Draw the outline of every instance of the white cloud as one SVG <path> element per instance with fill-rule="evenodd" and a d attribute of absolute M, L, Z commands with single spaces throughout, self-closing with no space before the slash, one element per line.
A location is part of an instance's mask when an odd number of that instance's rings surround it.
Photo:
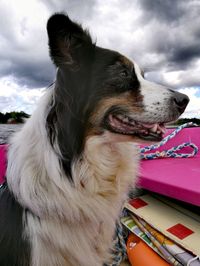
<path fill-rule="evenodd" d="M 171 84 L 171 86 L 176 87 L 180 85 L 182 80 L 181 81 L 181 76 L 183 72 L 184 74 L 184 71 L 170 71 L 168 72 L 162 73 L 162 75 L 164 83 L 169 84 Z"/>
<path fill-rule="evenodd" d="M 137 42 L 143 37 L 143 30 L 137 26 L 141 11 L 134 1 L 132 2 L 129 1 L 113 0 L 108 1 L 104 0 L 98 0 L 95 6 L 93 15 L 90 20 L 85 20 L 84 26 L 88 27 L 94 39 L 97 39 L 97 45 L 102 46 L 106 48 L 114 49 L 126 55 L 131 56 L 131 52 L 134 44 L 135 47 Z M 134 10 L 134 16 L 132 11 Z"/>
<path fill-rule="evenodd" d="M 193 67 L 192 65 L 190 69 L 190 67 L 186 69 L 182 70 L 169 71 L 163 72 L 161 74 L 163 83 L 167 84 L 170 86 L 178 88 L 183 87 L 193 87 L 195 86 L 200 87 L 200 58 L 193 63 Z"/>
<path fill-rule="evenodd" d="M 5 77 L 0 79 L 0 111 L 4 113 L 6 112 L 17 111 L 23 111 L 29 114 L 31 114 L 35 108 L 38 101 L 45 91 L 45 88 L 33 89 L 28 88 L 25 86 L 20 86 L 16 83 L 15 79 L 11 76 L 10 76 L 5 78 Z"/>
<path fill-rule="evenodd" d="M 200 89 L 195 87 L 191 87 L 189 88 L 185 88 L 179 89 L 179 92 L 183 93 L 189 96 L 190 100 L 190 101 L 186 109 L 186 110 L 182 116 L 182 117 L 193 118 L 195 117 L 200 118 Z"/>

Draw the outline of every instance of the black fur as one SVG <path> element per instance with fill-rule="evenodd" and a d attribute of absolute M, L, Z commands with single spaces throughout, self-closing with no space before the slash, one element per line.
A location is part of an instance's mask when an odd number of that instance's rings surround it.
<path fill-rule="evenodd" d="M 84 144 L 83 142 L 86 130 L 92 125 L 88 125 L 88 119 L 90 115 L 94 110 L 96 105 L 102 98 L 118 95 L 129 90 L 133 90 L 138 93 L 139 91 L 139 82 L 134 71 L 134 67 L 125 65 L 123 61 L 123 56 L 117 52 L 101 48 L 92 43 L 91 37 L 87 31 L 84 31 L 80 25 L 71 21 L 68 17 L 63 14 L 55 14 L 49 20 L 47 26 L 50 54 L 53 61 L 58 68 L 55 89 L 54 99 L 52 99 L 52 106 L 47 118 L 47 127 L 52 145 L 54 142 L 56 131 L 57 133 L 58 144 L 62 154 L 61 163 L 68 177 L 71 167 L 72 160 L 81 153 Z"/>
<path fill-rule="evenodd" d="M 8 190 L 7 185 L 0 189 L 0 266 L 28 266 L 30 262 L 29 263 L 30 257 L 30 245 L 24 232 L 24 226 L 22 217 L 23 213 L 22 207 L 17 203 L 12 194 Z M 24 220 L 26 215 L 24 212 Z"/>
<path fill-rule="evenodd" d="M 134 71 L 133 65 L 128 66 L 125 62 L 124 57 L 117 52 L 101 48 L 92 43 L 89 33 L 83 29 L 80 25 L 71 21 L 68 17 L 63 14 L 56 14 L 51 17 L 47 24 L 47 28 L 49 39 L 50 54 L 53 61 L 58 68 L 55 86 L 55 92 L 48 108 L 49 112 L 47 116 L 46 126 L 51 144 L 53 147 L 56 136 L 61 153 L 60 162 L 69 180 L 73 181 L 70 175 L 72 162 L 82 152 L 87 129 L 93 126 L 88 123 L 91 113 L 93 113 L 98 102 L 105 97 L 111 97 L 127 91 L 132 90 L 134 94 L 139 94 L 139 82 Z M 0 266 L 29 266 L 31 251 L 29 240 L 24 231 L 24 224 L 26 217 L 26 211 L 18 204 L 13 196 L 9 191 L 7 187 L 3 187 L 0 192 Z M 102 123 L 99 130 L 103 128 L 106 124 Z"/>

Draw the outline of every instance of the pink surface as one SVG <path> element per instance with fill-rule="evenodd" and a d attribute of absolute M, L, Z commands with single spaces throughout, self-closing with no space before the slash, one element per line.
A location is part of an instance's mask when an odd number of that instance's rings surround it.
<path fill-rule="evenodd" d="M 138 185 L 143 188 L 171 197 L 188 202 L 189 203 L 200 206 L 200 126 L 195 128 L 185 128 L 175 137 L 167 143 L 161 148 L 158 149 L 159 151 L 168 149 L 174 146 L 181 144 L 185 142 L 191 142 L 195 144 L 199 147 L 199 152 L 195 157 L 191 158 L 166 158 L 150 160 L 142 160 L 141 165 L 140 173 L 140 177 Z M 191 152 L 191 148 L 188 147 L 181 150 L 180 153 L 186 153 Z M 169 130 L 168 133 L 169 133 L 174 130 Z"/>
<path fill-rule="evenodd" d="M 192 204 L 200 206 L 200 151 L 195 157 L 191 158 L 184 159 L 178 158 L 167 158 L 151 160 L 144 160 L 141 162 L 140 177 L 138 185 L 143 188 L 171 197 L 188 202 Z M 174 138 L 158 150 L 164 150 L 188 141 L 192 142 L 198 146 L 200 150 L 200 127 L 196 128 L 190 128 L 184 129 Z M 0 145 L 0 185 L 4 180 L 5 173 L 6 167 L 6 157 L 7 145 Z M 192 148 L 185 148 L 181 150 L 181 153 L 186 152 L 190 152 Z M 169 133 L 174 130 L 168 130 Z"/>
<path fill-rule="evenodd" d="M 0 183 L 1 185 L 4 181 L 5 174 L 6 168 L 6 157 L 7 145 L 0 145 Z"/>

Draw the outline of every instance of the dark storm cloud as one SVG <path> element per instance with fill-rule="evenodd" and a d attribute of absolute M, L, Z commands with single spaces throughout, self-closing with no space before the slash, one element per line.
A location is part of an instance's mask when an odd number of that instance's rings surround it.
<path fill-rule="evenodd" d="M 47 43 L 46 36 L 44 31 L 44 39 L 40 42 L 40 35 L 36 35 L 31 38 L 31 31 L 27 37 L 27 32 L 32 29 L 27 28 L 26 22 L 27 18 L 25 17 L 21 19 L 20 23 L 16 23 L 14 14 L 14 10 L 10 9 L 10 11 L 8 6 L 4 6 L 4 8 L 0 8 L 0 15 L 1 19 L 0 28 L 0 78 L 7 76 L 12 76 L 19 85 L 26 86 L 30 88 L 36 88 L 47 87 L 53 80 L 55 69 L 50 61 L 48 56 Z M 42 53 L 37 54 L 37 49 L 32 49 L 37 45 L 39 50 L 41 45 L 42 47 L 46 45 L 46 53 L 40 54 Z M 32 43 L 34 39 L 35 43 Z"/>
<path fill-rule="evenodd" d="M 188 0 L 152 0 L 154 1 L 148 0 L 139 0 L 138 3 L 141 7 L 144 12 L 144 17 L 143 15 L 144 22 L 148 23 L 149 20 L 154 19 L 167 23 L 172 23 L 177 22 L 177 18 L 181 18 L 185 14 L 186 10 L 185 11 L 184 4 L 188 5 L 187 4 Z"/>
<path fill-rule="evenodd" d="M 171 51 L 169 54 L 169 60 L 170 60 L 175 63 L 174 64 L 179 65 L 183 64 L 188 66 L 189 63 L 192 63 L 192 61 L 200 57 L 200 45 L 199 41 L 197 44 L 193 43 L 193 44 L 189 46 L 185 46 L 181 47 L 179 46 L 173 49 L 171 49 Z"/>
<path fill-rule="evenodd" d="M 46 87 L 53 82 L 55 74 L 55 70 L 51 63 L 47 64 L 47 62 L 42 63 L 44 64 L 38 64 L 36 61 L 35 64 L 31 63 L 28 64 L 20 63 L 19 62 L 8 69 L 7 70 L 7 75 L 12 74 L 14 75 L 18 84 L 23 86 L 25 83 L 27 87 L 33 88 L 37 88 Z"/>
<path fill-rule="evenodd" d="M 46 23 L 40 25 L 39 31 L 32 37 L 30 35 L 26 38 L 27 33 L 31 31 L 31 30 L 27 24 L 28 14 L 25 14 L 24 17 L 15 21 L 15 10 L 10 8 L 8 5 L 2 5 L 3 8 L 0 8 L 0 15 L 1 19 L 0 28 L 0 77 L 9 76 L 13 76 L 18 84 L 25 85 L 30 88 L 47 87 L 53 80 L 55 76 L 55 68 L 49 58 L 48 53 L 46 30 Z M 79 0 L 68 1 L 40 0 L 48 10 L 49 16 L 54 13 L 63 11 L 67 13 L 75 19 L 81 22 L 90 18 L 93 13 L 92 11 L 95 5 L 95 0 L 77 1 Z M 38 50 L 32 48 L 37 46 Z"/>
<path fill-rule="evenodd" d="M 169 70 L 184 70 L 194 64 L 194 62 L 200 58 L 200 37 L 195 37 L 191 30 L 188 36 L 184 36 L 183 32 L 178 29 L 172 31 L 166 32 L 166 27 L 163 32 L 161 27 L 159 25 L 159 30 L 155 29 L 153 33 L 148 36 L 148 44 L 145 52 L 149 52 L 153 54 L 157 54 L 157 56 L 163 58 L 156 64 L 158 68 L 162 65 L 166 67 Z"/>
<path fill-rule="evenodd" d="M 33 58 L 24 58 L 17 58 L 9 57 L 9 54 L 5 60 L 4 56 L 0 55 L 1 64 L 0 67 L 0 77 L 9 76 L 10 76 L 14 77 L 16 82 L 20 85 L 25 85 L 30 88 L 36 88 L 47 87 L 51 82 L 52 84 L 55 74 L 55 68 L 48 57 L 43 60 L 38 59 L 33 60 Z"/>
<path fill-rule="evenodd" d="M 98 45 L 117 50 L 132 58 L 136 59 L 144 68 L 148 73 L 150 67 L 153 67 L 154 72 L 159 71 L 192 70 L 193 66 L 200 57 L 200 1 L 194 0 L 129 0 L 125 1 L 121 0 L 116 1 L 78 0 L 69 1 L 55 0 L 41 0 L 34 2 L 43 4 L 44 14 L 41 13 L 44 18 L 37 26 L 33 33 L 36 21 L 30 21 L 28 12 L 22 16 L 16 15 L 16 8 L 0 3 L 0 15 L 1 19 L 0 28 L 0 77 L 11 75 L 15 78 L 17 83 L 32 88 L 46 87 L 53 81 L 55 74 L 55 68 L 49 58 L 48 53 L 46 30 L 46 21 L 51 14 L 62 11 L 68 13 L 70 17 L 88 27 L 96 39 Z M 139 31 L 143 33 L 142 37 L 134 38 L 134 34 Z M 200 79 L 196 78 L 195 83 L 191 80 L 191 86 L 200 83 Z M 184 76 L 181 84 L 184 85 Z M 200 75 L 196 72 L 195 76 Z M 162 79 L 157 77 L 156 80 Z"/>
<path fill-rule="evenodd" d="M 31 61 L 9 58 L 9 55 L 6 61 L 3 60 L 0 55 L 1 64 L 0 69 L 0 77 L 9 76 L 10 76 L 14 77 L 16 82 L 20 85 L 25 85 L 30 88 L 36 88 L 47 87 L 51 82 L 52 84 L 55 74 L 55 69 L 52 64 L 48 59 L 48 57 L 46 61 L 40 62 L 40 60 Z"/>
<path fill-rule="evenodd" d="M 145 26 L 151 25 L 149 34 L 146 41 L 150 44 L 146 46 L 146 50 L 159 55 L 162 55 L 162 63 L 168 67 L 168 70 L 183 69 L 187 68 L 197 60 L 200 56 L 200 8 L 200 1 L 192 0 L 156 0 L 152 1 L 146 0 L 140 0 L 138 3 L 142 10 L 140 20 Z"/>

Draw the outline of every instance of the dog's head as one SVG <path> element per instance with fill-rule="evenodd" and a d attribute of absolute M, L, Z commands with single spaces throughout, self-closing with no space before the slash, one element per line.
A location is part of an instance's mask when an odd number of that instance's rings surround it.
<path fill-rule="evenodd" d="M 80 25 L 70 20 L 69 17 L 63 14 L 55 14 L 49 20 L 47 26 L 49 41 L 50 54 L 53 61 L 57 67 L 57 74 L 54 97 L 52 101 L 52 107 L 47 119 L 47 124 L 52 141 L 55 136 L 64 158 L 72 158 L 72 154 L 80 152 L 88 135 L 97 134 L 101 134 L 106 130 L 116 134 L 129 135 L 134 142 L 139 139 L 157 141 L 161 140 L 165 130 L 164 123 L 177 119 L 184 111 L 189 101 L 187 96 L 146 80 L 145 81 L 143 73 L 136 63 L 131 61 L 116 51 L 101 48 L 97 46 L 92 41 L 88 31 L 84 30 Z"/>

